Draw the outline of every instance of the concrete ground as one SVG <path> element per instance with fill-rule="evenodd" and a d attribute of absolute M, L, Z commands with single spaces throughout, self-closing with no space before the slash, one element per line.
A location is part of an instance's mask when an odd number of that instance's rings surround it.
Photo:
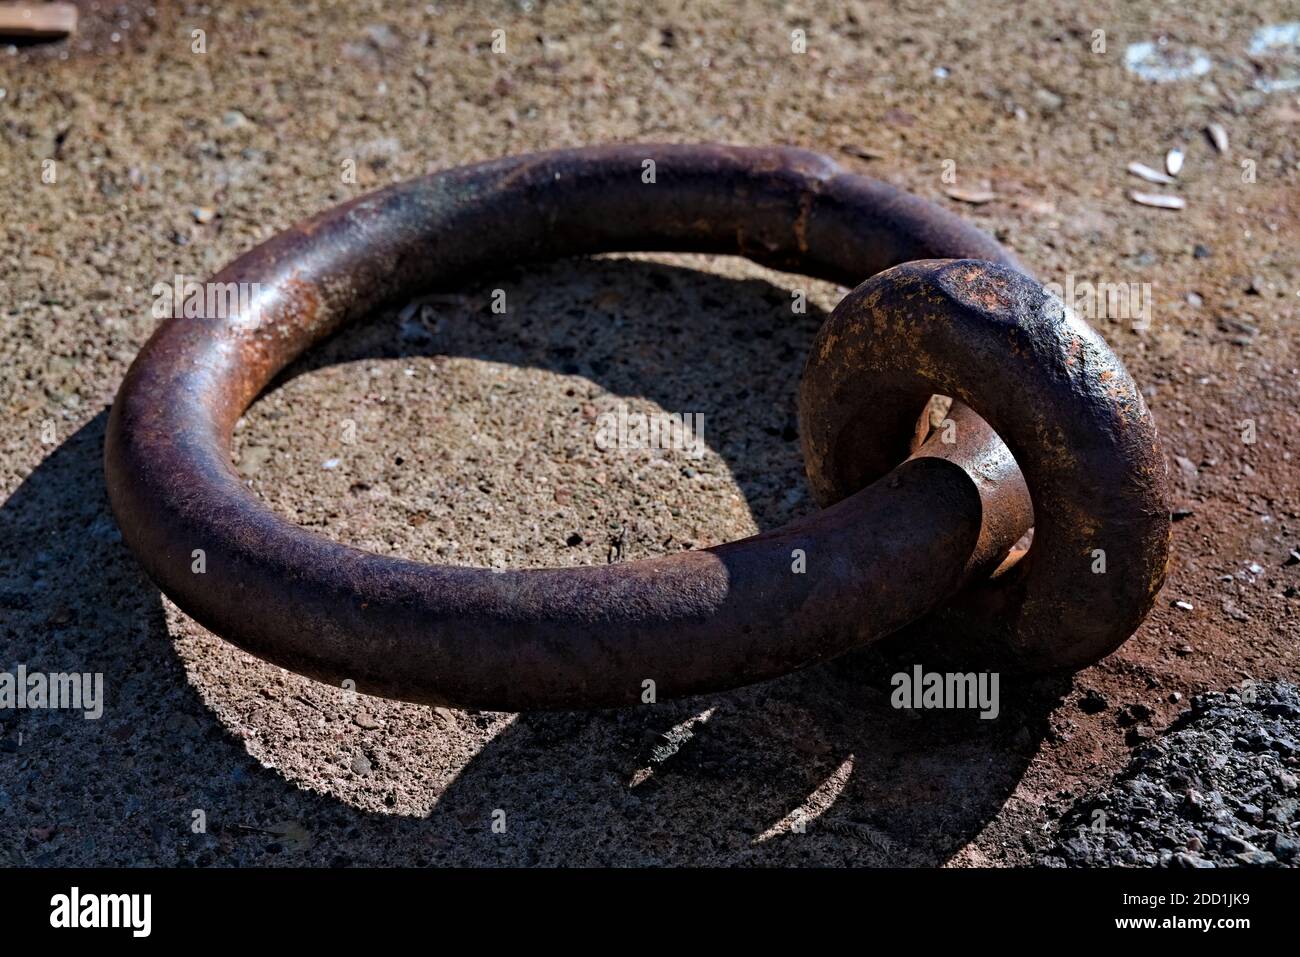
<path fill-rule="evenodd" d="M 0 670 L 103 672 L 108 703 L 99 721 L 60 711 L 0 710 L 0 864 L 521 864 L 1008 865 L 1037 859 L 1072 800 L 1098 790 L 1197 693 L 1300 672 L 1300 515 L 1296 249 L 1300 54 L 1291 4 L 959 3 L 474 4 L 302 3 L 142 4 L 83 3 L 83 29 L 72 43 L 0 50 Z M 999 720 L 892 710 L 888 677 L 907 656 L 897 642 L 747 690 L 617 713 L 520 715 L 438 710 L 349 695 L 248 657 L 187 619 L 141 573 L 108 512 L 100 466 L 106 412 L 130 360 L 154 328 L 152 288 L 180 274 L 200 278 L 288 224 L 366 190 L 437 169 L 531 149 L 633 140 L 799 144 L 939 201 L 999 236 L 1044 280 L 1150 284 L 1150 316 L 1094 319 L 1145 390 L 1169 453 L 1178 506 L 1171 577 L 1151 617 L 1120 651 L 1070 680 L 1004 687 Z M 250 410 L 236 434 L 237 465 L 259 495 L 293 521 L 363 548 L 428 561 L 515 567 L 629 560 L 738 538 L 809 512 L 793 405 L 805 348 L 843 290 L 718 257 L 649 255 L 512 268 L 343 333 L 304 361 Z M 701 460 L 600 451 L 591 440 L 594 417 L 623 401 L 638 409 L 704 413 L 709 450 Z M 1175 145 L 1187 154 L 1176 185 L 1148 185 L 1125 171 L 1134 160 L 1157 168 Z M 1181 212 L 1135 204 L 1133 190 L 1185 197 Z M 810 289 L 809 313 L 791 317 L 790 288 Z M 487 308 L 492 288 L 508 290 L 505 316 Z M 1227 135 L 1224 153 L 1205 134 L 1214 123 Z"/>

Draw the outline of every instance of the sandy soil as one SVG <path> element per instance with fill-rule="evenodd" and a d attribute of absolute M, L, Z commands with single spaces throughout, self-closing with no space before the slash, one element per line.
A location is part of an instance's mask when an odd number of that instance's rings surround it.
<path fill-rule="evenodd" d="M 1041 852 L 1071 799 L 1104 786 L 1138 743 L 1172 720 L 1190 693 L 1300 672 L 1300 501 L 1297 384 L 1297 91 L 1275 88 L 1300 72 L 1295 47 L 1249 48 L 1257 31 L 1296 14 L 1284 0 L 1137 5 L 905 3 L 679 5 L 254 3 L 84 5 L 84 43 L 0 50 L 0 491 L 0 669 L 104 672 L 108 706 L 98 722 L 57 711 L 0 711 L 0 863 L 41 864 L 1017 864 Z M 1170 580 L 1151 618 L 1119 652 L 1070 680 L 1004 688 L 1000 720 L 893 711 L 887 678 L 908 653 L 898 642 L 741 692 L 622 712 L 520 716 L 436 710 L 347 695 L 252 659 L 185 619 L 138 570 L 107 509 L 99 463 L 107 408 L 130 360 L 153 328 L 151 287 L 178 274 L 201 277 L 287 224 L 362 191 L 439 168 L 531 149 L 635 139 L 802 145 L 954 207 L 1004 240 L 1045 280 L 1151 284 L 1151 324 L 1113 317 L 1095 321 L 1144 387 L 1165 439 L 1179 507 Z M 313 354 L 249 412 L 237 436 L 238 466 L 282 514 L 341 541 L 422 560 L 512 566 L 629 560 L 736 538 L 808 512 L 793 406 L 804 349 L 842 291 L 720 257 L 632 256 L 503 271 L 432 302 L 405 321 L 388 312 Z M 709 451 L 701 461 L 599 452 L 590 441 L 592 417 L 623 400 L 640 409 L 704 413 Z M 1166 36 L 1172 50 L 1203 49 L 1209 72 L 1156 84 L 1125 69 L 1126 48 Z M 1175 144 L 1188 156 L 1175 187 L 1150 186 L 1124 171 L 1133 160 L 1157 167 Z M 1127 199 L 1131 189 L 1184 196 L 1185 211 L 1144 208 Z M 944 161 L 956 162 L 957 188 L 996 194 L 981 206 L 948 199 Z M 810 314 L 791 318 L 789 289 L 811 288 Z M 1228 133 L 1229 154 L 1219 154 L 1203 132 L 1216 122 Z M 486 308 L 495 287 L 509 290 L 506 316 Z M 807 53 L 790 51 L 794 29 L 806 30 Z M 506 30 L 506 53 L 491 51 L 494 29 Z"/>

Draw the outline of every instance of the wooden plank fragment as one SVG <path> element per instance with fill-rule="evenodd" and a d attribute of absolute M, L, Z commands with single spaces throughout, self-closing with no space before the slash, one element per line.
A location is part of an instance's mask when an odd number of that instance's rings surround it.
<path fill-rule="evenodd" d="M 74 4 L 65 2 L 49 3 L 0 3 L 0 37 L 8 39 L 60 39 L 76 31 L 78 11 Z"/>

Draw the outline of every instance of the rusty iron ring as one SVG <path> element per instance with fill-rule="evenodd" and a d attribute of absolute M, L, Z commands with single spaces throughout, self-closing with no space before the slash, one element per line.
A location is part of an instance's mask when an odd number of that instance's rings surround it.
<path fill-rule="evenodd" d="M 280 370 L 318 340 L 385 304 L 510 263 L 613 251 L 664 250 L 733 254 L 847 285 L 914 259 L 964 259 L 972 284 L 1001 281 L 1020 265 L 997 241 L 934 205 L 800 149 L 630 144 L 534 154 L 448 170 L 362 196 L 271 238 L 215 275 L 211 283 L 259 283 L 255 324 L 245 316 L 166 319 L 142 349 L 123 381 L 109 423 L 104 461 L 110 500 L 125 540 L 162 590 L 202 625 L 264 659 L 333 684 L 350 679 L 360 691 L 411 701 L 495 710 L 582 708 L 637 704 L 653 681 L 658 698 L 726 689 L 781 675 L 898 630 L 988 575 L 1032 523 L 1031 499 L 1010 452 L 987 424 L 957 403 L 957 442 L 946 446 L 934 435 L 885 477 L 862 488 L 877 466 L 840 472 L 833 456 L 810 472 L 819 494 L 841 500 L 808 518 L 739 542 L 621 565 L 504 571 L 430 565 L 376 555 L 327 540 L 287 522 L 251 495 L 230 462 L 233 424 Z M 1051 473 L 1056 491 L 1137 496 L 1144 507 L 1163 508 L 1161 483 L 1145 471 L 1156 453 L 1145 411 L 1116 396 L 1150 449 L 1111 443 L 1078 459 L 1079 471 Z M 825 408 L 804 388 L 801 429 L 836 438 L 861 418 L 842 414 L 863 392 L 841 393 L 838 368 L 818 351 L 810 369 L 828 379 Z M 1088 344 L 1106 362 L 1034 383 L 1031 395 L 1069 410 L 1106 400 L 1098 372 L 1121 368 L 1099 340 Z M 926 370 L 928 382 L 965 384 L 976 405 L 1002 383 L 965 381 L 1008 366 L 944 349 L 949 371 Z M 861 289 L 832 314 L 864 357 Z M 1116 629 L 1136 623 L 1149 605 L 1127 590 L 1116 600 Z M 1053 365 L 1040 356 L 1017 369 L 1027 380 Z M 1124 533 L 1100 528 L 1106 544 L 1121 551 Z M 792 554 L 806 554 L 807 573 L 792 574 Z M 205 553 L 205 573 L 191 571 L 195 549 Z M 888 289 L 892 280 L 881 277 L 863 289 Z M 1134 541 L 1153 556 L 1166 545 Z M 1029 449 L 1038 438 L 1026 433 L 1015 447 Z M 969 306 L 961 327 L 976 326 Z M 994 415 L 1014 429 L 1022 420 Z M 1063 342 L 1048 334 L 1044 351 Z"/>
<path fill-rule="evenodd" d="M 835 503 L 887 473 L 916 425 L 916 412 L 934 392 L 962 400 L 1004 437 L 1032 493 L 1035 516 L 1033 546 L 1008 572 L 965 593 L 950 611 L 960 612 L 962 639 L 1004 647 L 1029 668 L 1080 667 L 1106 656 L 1123 642 L 1144 618 L 1164 580 L 1168 550 L 1167 468 L 1150 415 L 1134 381 L 1099 335 L 1032 279 L 1007 267 L 970 261 L 915 261 L 879 273 L 846 296 L 818 332 L 800 386 L 801 441 L 813 495 L 824 506 Z M 982 483 L 1005 468 L 1000 459 L 993 474 L 978 464 L 971 472 Z"/>

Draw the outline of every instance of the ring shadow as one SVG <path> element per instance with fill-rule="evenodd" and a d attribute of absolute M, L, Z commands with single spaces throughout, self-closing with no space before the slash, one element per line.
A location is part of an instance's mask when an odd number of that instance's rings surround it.
<path fill-rule="evenodd" d="M 40 671 L 104 671 L 107 705 L 99 721 L 56 710 L 0 713 L 0 864 L 59 865 L 536 865 L 938 865 L 949 860 L 997 815 L 1034 755 L 1068 679 L 1002 687 L 999 717 L 986 722 L 973 712 L 899 710 L 891 706 L 889 676 L 917 663 L 906 643 L 890 640 L 777 680 L 727 693 L 612 711 L 520 714 L 470 758 L 424 817 L 369 812 L 262 766 L 208 706 L 175 652 L 160 595 L 124 547 L 108 507 L 100 469 L 106 410 L 53 450 L 0 508 L 0 608 L 12 661 Z M 813 508 L 804 495 L 793 404 L 804 353 L 825 312 L 792 313 L 790 292 L 761 279 L 739 280 L 649 261 L 596 258 L 508 272 L 438 301 L 452 314 L 388 310 L 340 333 L 286 370 L 269 389 L 331 363 L 420 355 L 459 355 L 585 376 L 613 394 L 645 396 L 666 409 L 700 410 L 711 424 L 709 441 L 731 469 L 760 529 L 775 527 Z M 266 821 L 310 821 L 313 841 L 296 843 Z M 480 289 L 507 287 L 512 308 L 498 317 Z M 709 336 L 692 329 L 687 314 L 708 315 Z M 196 834 L 196 809 L 208 826 Z"/>

